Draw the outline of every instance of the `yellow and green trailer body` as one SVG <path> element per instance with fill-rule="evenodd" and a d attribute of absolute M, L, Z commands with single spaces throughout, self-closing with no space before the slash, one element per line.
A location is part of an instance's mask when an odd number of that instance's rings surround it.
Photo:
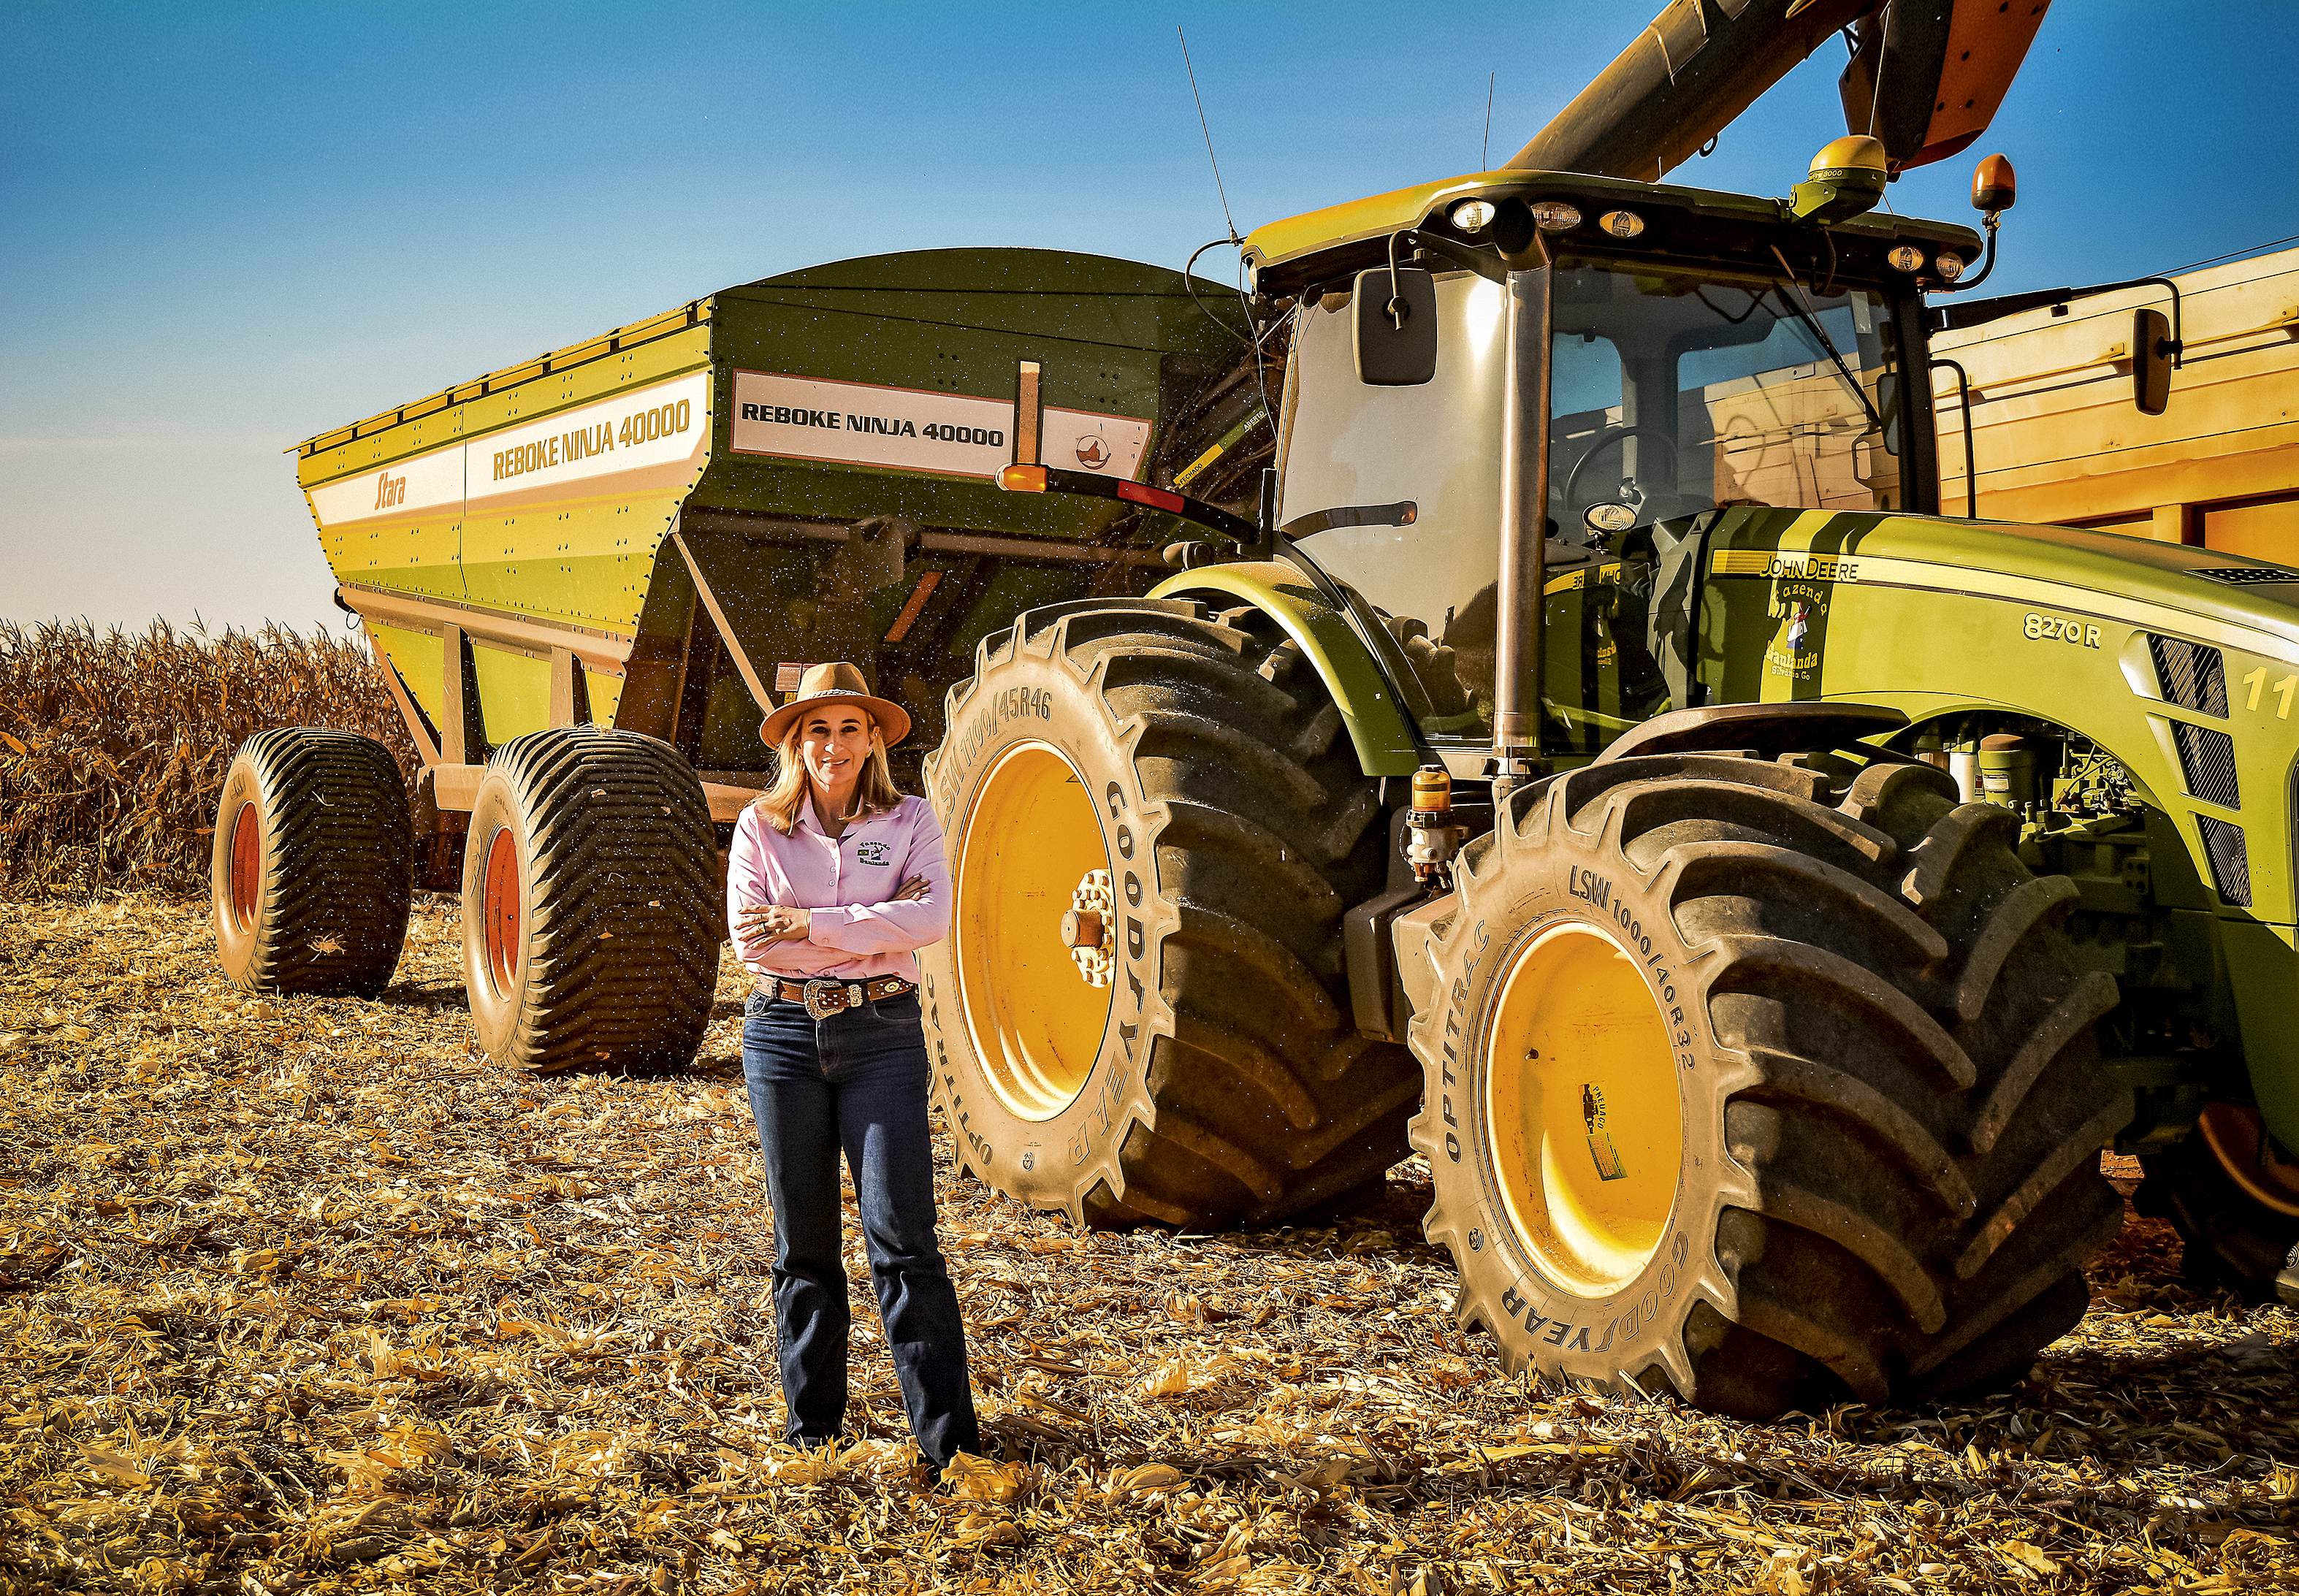
<path fill-rule="evenodd" d="M 1125 505 L 1017 499 L 993 484 L 1025 433 L 1065 467 L 1134 479 L 1268 442 L 1250 385 L 1229 381 L 1241 349 L 1234 294 L 1163 269 L 1058 251 L 931 250 L 835 263 L 740 285 L 305 441 L 297 470 L 344 606 L 362 620 L 427 763 L 419 814 L 466 808 L 489 748 L 548 726 L 594 722 L 674 741 L 704 773 L 715 811 L 728 818 L 764 776 L 759 715 L 809 662 L 852 657 L 921 724 L 920 748 L 938 737 L 942 695 L 982 635 L 1029 605 L 1147 586 L 1157 555 L 1117 538 L 1137 515 Z"/>
<path fill-rule="evenodd" d="M 1967 382 L 1943 367 L 1935 376 L 1944 500 L 1963 502 L 1967 392 L 1979 513 L 1992 519 L 2080 525 L 2287 564 L 2299 562 L 2299 249 L 2287 249 L 2176 274 L 2184 348 L 2162 414 L 2141 414 L 2129 402 L 2133 311 L 2144 306 L 2169 310 L 2167 286 L 2156 282 L 2029 310 L 1981 326 L 1937 333 L 1932 352 L 1958 361 Z"/>

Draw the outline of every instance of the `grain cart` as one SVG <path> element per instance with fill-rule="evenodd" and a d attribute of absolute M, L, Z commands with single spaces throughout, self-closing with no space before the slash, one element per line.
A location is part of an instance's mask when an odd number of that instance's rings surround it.
<path fill-rule="evenodd" d="M 1046 605 L 984 640 L 926 773 L 957 861 L 953 932 L 928 958 L 928 1013 L 960 1160 L 1006 1192 L 1093 1220 L 1266 1219 L 1348 1195 L 1410 1143 L 1434 1171 L 1428 1228 L 1460 1267 L 1463 1319 L 1490 1327 L 1511 1365 L 1603 1388 L 1672 1389 L 1704 1406 L 1757 1416 L 1839 1399 L 1900 1400 L 2019 1371 L 2083 1311 L 2082 1261 L 2117 1228 L 2121 1206 L 2096 1167 L 2110 1144 L 2141 1153 L 2195 1250 L 2258 1287 L 2299 1230 L 2299 1029 L 2292 1025 L 2299 571 L 2210 550 L 1941 514 L 1926 302 L 1981 258 L 1976 232 L 1869 211 L 1884 184 L 1882 152 L 1857 137 L 1829 146 L 1787 201 L 1522 169 L 1430 183 L 1264 227 L 1246 242 L 1264 337 L 1290 344 L 1271 510 L 1254 519 L 1183 501 L 1199 539 L 1150 596 Z M 2152 400 L 2174 345 L 2148 310 L 2133 332 L 2137 396 Z M 1095 496 L 1108 485 L 1018 464 L 1002 480 L 1029 494 Z"/>
<path fill-rule="evenodd" d="M 745 285 L 305 442 L 297 466 L 345 608 L 361 621 L 424 763 L 411 810 L 390 758 L 370 740 L 299 728 L 253 739 L 228 772 L 214 843 L 215 916 L 224 965 L 244 985 L 278 990 L 374 992 L 391 977 L 415 883 L 463 894 L 467 990 L 481 1044 L 522 1068 L 688 1059 L 705 1026 L 722 928 L 717 858 L 731 822 L 767 779 L 759 712 L 813 660 L 851 658 L 917 719 L 920 747 L 938 737 L 942 692 L 967 668 L 976 638 L 1033 606 L 1144 590 L 1162 567 L 1127 535 L 1144 512 L 1125 501 L 1019 500 L 993 485 L 1017 442 L 1124 490 L 1208 456 L 1191 479 L 1219 485 L 1269 455 L 1257 388 L 1241 368 L 1236 295 L 1165 269 L 1083 255 L 1023 250 L 943 250 L 848 261 Z"/>

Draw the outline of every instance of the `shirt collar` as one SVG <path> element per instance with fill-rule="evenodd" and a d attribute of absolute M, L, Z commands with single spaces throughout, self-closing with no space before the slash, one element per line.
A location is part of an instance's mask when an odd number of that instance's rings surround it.
<path fill-rule="evenodd" d="M 810 787 L 802 798 L 798 818 L 799 825 L 829 839 L 829 834 L 821 823 L 814 805 Z M 867 811 L 846 823 L 841 839 L 852 836 L 859 829 L 886 818 L 892 811 Z"/>
<path fill-rule="evenodd" d="M 803 796 L 798 817 L 799 828 L 826 837 L 827 833 L 822 825 L 809 790 Z"/>

